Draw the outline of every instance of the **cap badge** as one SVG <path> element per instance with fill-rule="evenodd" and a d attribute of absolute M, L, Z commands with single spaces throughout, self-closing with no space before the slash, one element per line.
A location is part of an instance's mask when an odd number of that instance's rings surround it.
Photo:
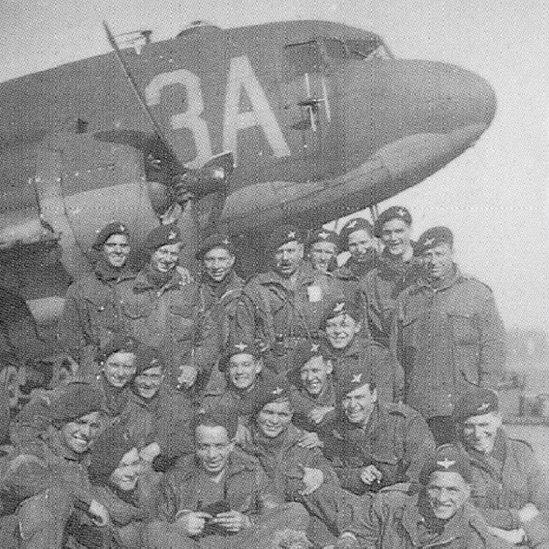
<path fill-rule="evenodd" d="M 444 469 L 448 469 L 453 466 L 454 466 L 456 462 L 447 458 L 446 458 L 442 461 L 438 461 L 436 462 L 439 467 L 443 467 Z"/>
<path fill-rule="evenodd" d="M 426 240 L 425 239 L 424 246 L 429 246 L 433 244 L 435 240 L 434 238 L 431 238 Z"/>
<path fill-rule="evenodd" d="M 352 383 L 360 383 L 362 379 L 362 373 L 358 373 L 360 374 L 353 375 L 351 382 Z"/>
<path fill-rule="evenodd" d="M 222 242 L 223 244 L 228 245 L 230 244 L 229 240 L 226 238 L 222 240 Z"/>
<path fill-rule="evenodd" d="M 357 220 L 355 219 L 348 223 L 347 227 L 349 228 L 353 228 L 357 224 Z"/>
<path fill-rule="evenodd" d="M 238 343 L 240 344 L 236 344 L 234 345 L 235 347 L 236 348 L 242 352 L 243 351 L 249 346 L 243 342 Z"/>
<path fill-rule="evenodd" d="M 119 226 L 119 230 L 122 231 L 122 232 L 126 230 L 126 227 L 124 225 L 120 224 Z"/>
<path fill-rule="evenodd" d="M 406 215 L 406 211 L 402 208 L 400 208 L 399 210 L 398 208 L 398 212 L 397 210 L 399 216 L 404 217 Z"/>
<path fill-rule="evenodd" d="M 334 312 L 338 313 L 342 312 L 345 306 L 345 303 L 343 302 L 339 302 L 334 306 L 333 311 Z"/>
<path fill-rule="evenodd" d="M 296 238 L 296 233 L 295 231 L 292 231 L 288 232 L 288 238 Z"/>
<path fill-rule="evenodd" d="M 322 239 L 327 239 L 329 235 L 329 234 L 325 232 L 322 232 L 317 235 Z"/>
<path fill-rule="evenodd" d="M 487 410 L 490 406 L 490 404 L 488 403 L 483 403 L 477 408 L 477 412 L 483 412 Z"/>
<path fill-rule="evenodd" d="M 273 395 L 280 395 L 283 391 L 284 390 L 280 387 L 276 387 L 272 392 Z"/>
<path fill-rule="evenodd" d="M 175 239 L 177 235 L 176 234 L 174 231 L 171 231 L 168 235 L 168 239 L 171 240 Z"/>
<path fill-rule="evenodd" d="M 319 349 L 319 344 L 315 344 L 317 343 L 311 345 L 311 352 L 317 352 Z"/>

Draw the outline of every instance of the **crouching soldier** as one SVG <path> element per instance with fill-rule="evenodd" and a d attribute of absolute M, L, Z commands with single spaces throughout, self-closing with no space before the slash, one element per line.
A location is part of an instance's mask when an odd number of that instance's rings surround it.
<path fill-rule="evenodd" d="M 455 446 L 445 445 L 438 448 L 434 457 L 427 462 L 421 476 L 422 488 L 417 495 L 409 495 L 397 490 L 392 490 L 378 494 L 371 507 L 369 523 L 370 534 L 364 549 L 410 549 L 422 547 L 453 549 L 502 549 L 512 547 L 508 543 L 498 539 L 491 534 L 482 516 L 469 502 L 471 492 L 472 478 L 467 460 Z"/>
<path fill-rule="evenodd" d="M 207 383 L 211 370 L 218 357 L 218 341 L 215 324 L 209 312 L 204 310 L 200 298 L 199 286 L 196 282 L 187 283 L 177 268 L 182 243 L 181 234 L 175 225 L 165 225 L 153 229 L 146 238 L 146 247 L 150 254 L 149 263 L 140 271 L 135 280 L 122 282 L 120 286 L 121 306 L 128 332 L 141 342 L 161 350 L 167 365 L 166 382 L 173 386 L 188 389 L 192 387 L 200 389 Z"/>
<path fill-rule="evenodd" d="M 462 448 L 468 457 L 473 479 L 472 488 L 472 502 L 481 510 L 489 525 L 493 527 L 497 535 L 515 544 L 534 548 L 549 548 L 549 482 L 536 459 L 528 443 L 508 437 L 502 427 L 502 419 L 498 409 L 498 398 L 494 392 L 485 388 L 477 388 L 465 394 L 457 401 L 454 411 L 454 418 Z"/>
<path fill-rule="evenodd" d="M 308 524 L 307 513 L 300 504 L 282 505 L 276 497 L 268 494 L 266 478 L 257 461 L 236 449 L 233 441 L 237 427 L 237 416 L 229 412 L 208 413 L 199 415 L 195 429 L 196 452 L 168 472 L 162 482 L 159 506 L 160 519 L 151 523 L 148 528 L 148 547 L 161 549 L 216 548 L 238 548 L 242 547 L 262 549 L 269 546 L 270 541 L 284 530 L 292 530 L 302 535 Z"/>
<path fill-rule="evenodd" d="M 40 437 L 40 444 L 33 445 L 33 453 L 28 450 L 11 455 L 3 470 L 0 485 L 1 502 L 15 511 L 18 517 L 23 549 L 61 549 L 65 527 L 72 514 L 78 510 L 89 514 L 97 525 L 105 525 L 109 519 L 107 510 L 93 496 L 86 469 L 89 459 L 88 450 L 102 429 L 101 395 L 87 384 L 76 383 L 66 386 L 50 405 L 52 424 Z"/>
<path fill-rule="evenodd" d="M 337 394 L 338 417 L 325 440 L 324 452 L 331 460 L 338 474 L 342 487 L 359 495 L 398 483 L 417 481 L 422 467 L 428 455 L 435 447 L 433 438 L 424 419 L 417 412 L 403 404 L 383 403 L 379 401 L 376 386 L 372 379 L 370 369 L 361 364 L 355 363 L 342 370 L 338 379 Z"/>
<path fill-rule="evenodd" d="M 292 385 L 291 390 L 291 400 L 294 411 L 293 422 L 297 427 L 308 431 L 317 431 L 334 418 L 336 398 L 335 386 L 332 374 L 333 368 L 331 361 L 324 358 L 326 351 L 325 345 L 319 341 L 306 341 L 298 346 L 294 355 L 294 369 L 288 373 L 288 379 Z"/>

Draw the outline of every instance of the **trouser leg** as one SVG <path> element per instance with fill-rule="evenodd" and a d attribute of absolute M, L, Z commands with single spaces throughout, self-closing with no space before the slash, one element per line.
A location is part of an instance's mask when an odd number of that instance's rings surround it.
<path fill-rule="evenodd" d="M 19 521 L 20 534 L 22 539 L 22 549 L 57 549 L 62 547 L 63 536 L 66 523 L 73 509 L 72 498 L 62 487 L 52 487 L 41 493 L 26 500 L 20 505 L 17 513 Z"/>

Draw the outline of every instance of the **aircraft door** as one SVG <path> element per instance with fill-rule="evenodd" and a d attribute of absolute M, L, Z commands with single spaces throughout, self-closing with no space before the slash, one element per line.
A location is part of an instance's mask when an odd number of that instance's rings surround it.
<path fill-rule="evenodd" d="M 330 102 L 325 53 L 320 41 L 313 40 L 306 42 L 286 45 L 284 49 L 284 64 L 282 81 L 284 100 L 283 108 L 293 159 L 301 163 L 312 179 L 317 179 L 326 175 L 326 168 L 330 165 L 329 128 L 331 120 Z"/>

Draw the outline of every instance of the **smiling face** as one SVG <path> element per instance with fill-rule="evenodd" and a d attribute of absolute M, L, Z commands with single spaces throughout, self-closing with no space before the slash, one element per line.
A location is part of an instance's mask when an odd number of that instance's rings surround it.
<path fill-rule="evenodd" d="M 372 235 L 368 230 L 360 229 L 353 232 L 348 236 L 348 250 L 354 260 L 360 263 L 368 260 L 370 256 L 370 252 L 375 246 L 375 242 Z"/>
<path fill-rule="evenodd" d="M 502 424 L 502 418 L 494 412 L 491 412 L 486 414 L 470 417 L 466 419 L 459 425 L 462 440 L 466 447 L 470 448 L 483 453 L 488 454 L 493 450 L 494 445 L 498 431 Z"/>
<path fill-rule="evenodd" d="M 311 396 L 317 396 L 321 394 L 326 386 L 327 385 L 328 377 L 332 372 L 332 366 L 331 362 L 327 361 L 321 356 L 314 356 L 302 366 L 300 370 L 300 379 L 303 387 Z"/>
<path fill-rule="evenodd" d="M 61 429 L 61 439 L 67 448 L 77 454 L 81 454 L 88 450 L 90 446 L 100 433 L 102 429 L 101 412 L 97 411 L 86 415 L 65 424 Z"/>
<path fill-rule="evenodd" d="M 326 321 L 325 332 L 330 345 L 335 349 L 344 349 L 352 342 L 356 334 L 358 334 L 361 328 L 361 324 L 348 314 L 344 313 L 329 319 Z"/>
<path fill-rule="evenodd" d="M 434 280 L 441 280 L 447 278 L 452 274 L 453 270 L 454 255 L 452 246 L 446 242 L 424 251 L 421 256 L 421 260 L 424 271 L 428 278 Z"/>
<path fill-rule="evenodd" d="M 282 277 L 289 277 L 297 271 L 303 257 L 303 246 L 297 241 L 291 241 L 280 246 L 274 253 L 274 268 Z"/>
<path fill-rule="evenodd" d="M 315 269 L 325 273 L 327 272 L 331 263 L 337 254 L 337 247 L 335 243 L 331 242 L 320 241 L 312 244 L 309 252 L 309 256 L 311 263 Z"/>
<path fill-rule="evenodd" d="M 121 459 L 116 469 L 111 474 L 109 478 L 109 482 L 116 487 L 123 491 L 130 491 L 134 489 L 138 481 L 142 466 L 138 450 L 135 448 L 131 448 Z"/>
<path fill-rule="evenodd" d="M 164 274 L 169 272 L 174 269 L 177 265 L 182 246 L 180 242 L 164 245 L 155 250 L 151 256 L 150 261 L 150 267 L 157 272 Z"/>
<path fill-rule="evenodd" d="M 363 425 L 368 421 L 377 401 L 377 391 L 374 387 L 373 391 L 368 383 L 350 391 L 341 399 L 341 407 L 345 416 L 350 423 Z"/>
<path fill-rule="evenodd" d="M 134 382 L 135 388 L 140 396 L 145 399 L 152 399 L 159 391 L 163 378 L 162 366 L 154 366 L 144 371 L 135 377 Z"/>
<path fill-rule="evenodd" d="M 273 402 L 266 404 L 258 414 L 256 421 L 260 431 L 266 438 L 276 438 L 285 432 L 290 425 L 293 415 L 293 411 L 289 400 L 284 400 L 279 402 Z"/>
<path fill-rule="evenodd" d="M 203 260 L 204 269 L 207 275 L 213 280 L 220 283 L 229 274 L 235 263 L 235 256 L 225 249 L 226 248 L 214 248 L 210 250 L 204 255 Z"/>
<path fill-rule="evenodd" d="M 426 494 L 428 503 L 433 514 L 437 519 L 446 520 L 450 520 L 469 498 L 471 493 L 470 487 L 458 472 L 444 472 L 436 471 L 431 474 L 426 489 Z"/>
<path fill-rule="evenodd" d="M 381 239 L 385 247 L 385 249 L 390 255 L 398 257 L 405 255 L 411 248 L 411 227 L 406 222 L 399 218 L 393 218 L 384 223 L 381 232 Z"/>
<path fill-rule="evenodd" d="M 254 358 L 251 354 L 245 353 L 239 353 L 230 357 L 227 372 L 230 383 L 236 388 L 240 390 L 246 390 L 251 388 L 255 384 L 257 377 L 261 371 L 262 367 L 260 360 Z"/>
<path fill-rule="evenodd" d="M 225 469 L 230 455 L 234 448 L 234 443 L 230 440 L 226 429 L 222 426 L 199 425 L 196 429 L 195 434 L 195 440 L 196 454 L 203 470 L 208 474 L 214 476 L 218 475 Z"/>
<path fill-rule="evenodd" d="M 130 248 L 127 235 L 121 234 L 112 234 L 105 242 L 102 247 L 102 254 L 105 260 L 112 266 L 116 268 L 119 268 L 123 267 L 127 260 L 130 252 Z"/>
<path fill-rule="evenodd" d="M 108 383 L 114 387 L 121 388 L 127 385 L 131 380 L 135 374 L 136 370 L 135 361 L 135 354 L 128 352 L 115 352 L 107 358 L 103 366 L 103 370 L 104 376 Z"/>

